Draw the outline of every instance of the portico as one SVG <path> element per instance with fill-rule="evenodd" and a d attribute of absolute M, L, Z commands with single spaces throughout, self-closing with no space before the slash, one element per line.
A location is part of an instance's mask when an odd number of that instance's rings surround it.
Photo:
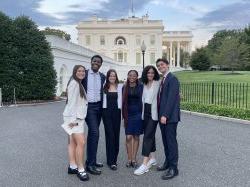
<path fill-rule="evenodd" d="M 162 42 L 163 56 L 165 56 L 167 58 L 170 63 L 170 67 L 174 68 L 175 67 L 179 68 L 180 67 L 180 59 L 181 51 L 184 52 L 191 54 L 192 42 L 192 38 L 193 36 L 191 32 L 189 31 L 165 31 L 163 34 L 163 44 Z"/>

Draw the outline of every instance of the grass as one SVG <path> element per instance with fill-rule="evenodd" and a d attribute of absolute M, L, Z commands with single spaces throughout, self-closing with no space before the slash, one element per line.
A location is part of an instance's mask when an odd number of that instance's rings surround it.
<path fill-rule="evenodd" d="M 204 72 L 192 71 L 184 71 L 182 72 L 176 72 L 175 74 L 180 81 L 181 85 L 181 92 L 182 102 L 194 103 L 201 104 L 211 104 L 219 106 L 228 107 L 238 108 L 242 109 L 246 108 L 250 108 L 250 72 L 245 71 L 235 72 L 233 75 L 231 72 L 219 71 L 208 71 Z M 212 89 L 212 82 L 214 82 L 214 89 Z"/>
<path fill-rule="evenodd" d="M 229 71 L 185 71 L 181 71 L 183 72 L 179 72 L 173 73 L 177 76 L 181 83 L 192 82 L 213 82 L 232 83 L 250 83 L 250 71 L 238 71 L 233 74 Z"/>

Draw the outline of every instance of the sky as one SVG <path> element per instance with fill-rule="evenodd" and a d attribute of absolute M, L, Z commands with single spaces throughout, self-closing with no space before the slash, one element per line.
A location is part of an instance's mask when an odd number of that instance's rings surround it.
<path fill-rule="evenodd" d="M 193 35 L 193 49 L 206 45 L 208 40 L 210 39 L 216 31 L 224 29 L 238 29 L 246 27 L 250 22 L 250 0 L 166 0 L 133 0 L 134 13 L 136 17 L 140 17 L 148 13 L 149 19 L 156 20 L 163 20 L 165 31 L 192 31 Z M 84 20 L 88 20 L 91 16 L 96 15 L 100 18 L 111 19 L 118 19 L 128 17 L 131 10 L 131 4 L 132 0 L 0 0 L 0 11 L 13 18 L 22 15 L 28 16 L 42 29 L 49 27 L 63 30 L 70 34 L 71 34 L 72 42 L 77 42 L 77 30 L 75 28 L 79 21 Z"/>

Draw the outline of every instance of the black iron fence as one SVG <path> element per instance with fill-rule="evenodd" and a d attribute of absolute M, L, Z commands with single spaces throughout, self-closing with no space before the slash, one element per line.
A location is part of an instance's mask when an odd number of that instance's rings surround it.
<path fill-rule="evenodd" d="M 225 83 L 205 82 L 197 83 L 193 82 L 195 83 L 181 83 L 181 97 L 183 102 L 187 102 L 203 104 L 211 104 L 223 106 L 227 106 L 237 108 L 250 108 L 250 84 L 248 83 Z"/>

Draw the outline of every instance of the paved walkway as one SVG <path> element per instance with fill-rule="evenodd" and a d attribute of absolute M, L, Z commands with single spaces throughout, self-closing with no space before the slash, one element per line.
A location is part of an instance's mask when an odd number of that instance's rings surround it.
<path fill-rule="evenodd" d="M 178 177 L 168 181 L 160 180 L 161 172 L 157 172 L 154 167 L 148 174 L 139 177 L 133 175 L 133 170 L 125 167 L 126 157 L 126 153 L 124 143 L 124 131 L 122 127 L 121 132 L 121 139 L 120 152 L 118 160 L 118 171 L 111 171 L 106 165 L 103 169 L 103 174 L 99 176 L 90 175 L 90 181 L 86 182 L 79 181 L 76 176 L 69 176 L 66 172 L 67 164 L 67 137 L 60 125 L 62 122 L 62 112 L 64 107 L 64 103 L 57 103 L 31 107 L 5 108 L 0 108 L 0 187 L 13 186 L 19 187 L 24 186 L 101 186 L 111 186 L 115 187 L 122 186 L 157 186 L 194 187 L 225 186 L 250 187 L 250 125 L 245 125 L 220 121 L 182 114 L 182 121 L 179 125 L 178 131 L 179 149 L 180 154 L 179 165 L 180 172 Z M 100 130 L 101 134 L 98 152 L 98 160 L 105 163 L 105 151 L 103 127 L 101 126 Z M 160 132 L 158 127 L 157 132 L 157 151 L 156 155 L 159 163 L 163 162 L 163 149 Z"/>

